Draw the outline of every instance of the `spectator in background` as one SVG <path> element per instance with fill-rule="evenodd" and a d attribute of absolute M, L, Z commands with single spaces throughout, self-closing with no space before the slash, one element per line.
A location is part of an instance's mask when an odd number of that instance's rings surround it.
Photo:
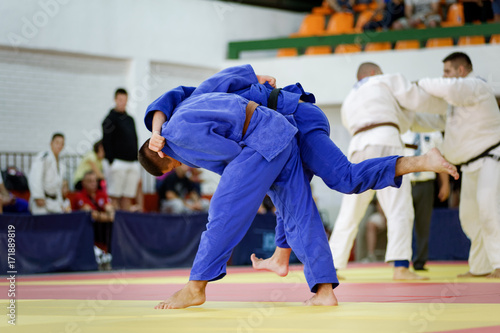
<path fill-rule="evenodd" d="M 77 168 L 74 175 L 74 187 L 77 191 L 82 189 L 82 185 L 81 183 L 84 176 L 88 171 L 93 171 L 96 175 L 99 182 L 104 181 L 103 169 L 102 162 L 105 156 L 102 139 L 95 143 L 92 150 L 85 154 Z M 102 187 L 103 184 L 98 184 Z"/>
<path fill-rule="evenodd" d="M 104 190 L 98 188 L 98 181 L 97 176 L 92 170 L 86 172 L 82 180 L 82 189 L 78 191 L 75 198 L 74 209 L 78 211 L 89 211 L 94 222 L 94 233 L 95 245 L 99 248 L 95 250 L 97 261 L 101 268 L 108 268 L 111 260 L 110 249 L 111 242 L 112 224 L 114 220 L 115 212 L 109 198 Z"/>
<path fill-rule="evenodd" d="M 64 146 L 64 135 L 60 133 L 55 133 L 52 137 L 50 146 L 50 150 L 41 152 L 35 156 L 31 168 L 28 178 L 30 191 L 30 208 L 33 215 L 55 213 L 63 213 L 63 199 L 62 194 L 63 176 L 65 172 L 65 167 L 60 160 L 60 154 Z"/>
<path fill-rule="evenodd" d="M 494 22 L 499 23 L 500 23 L 500 0 L 493 0 L 492 3 L 492 8 L 494 16 Z"/>
<path fill-rule="evenodd" d="M 18 198 L 8 191 L 5 186 L 2 178 L 0 175 L 0 215 L 4 212 L 9 213 L 29 213 L 28 203 L 25 199 Z"/>
<path fill-rule="evenodd" d="M 160 185 L 158 190 L 161 201 L 160 211 L 164 213 L 179 214 L 208 211 L 208 200 L 202 199 L 196 185 L 188 176 L 189 167 L 185 165 L 181 165 L 175 169 L 172 173 L 167 176 Z"/>
<path fill-rule="evenodd" d="M 428 248 L 431 220 L 435 194 L 435 185 L 436 173 L 432 172 L 419 172 L 410 174 L 410 178 L 412 185 L 412 191 L 413 205 L 415 214 L 414 227 L 416 238 L 416 253 L 413 254 L 413 264 L 414 270 L 427 270 L 424 267 L 428 259 Z M 427 153 L 430 149 L 435 148 L 441 149 L 443 138 L 441 132 L 419 133 L 409 131 L 402 136 L 403 142 L 407 143 L 405 151 L 405 156 L 419 156 Z M 440 173 L 438 178 L 439 188 L 438 197 L 441 202 L 447 200 L 450 194 L 450 183 L 448 175 Z"/>
<path fill-rule="evenodd" d="M 405 15 L 404 8 L 404 4 L 403 0 L 388 0 L 386 1 L 380 1 L 377 8 L 370 19 L 363 27 L 363 31 L 371 30 L 375 30 L 379 28 L 386 30 L 391 29 L 395 21 L 404 17 Z M 378 20 L 376 19 L 382 15 L 382 19 Z"/>
<path fill-rule="evenodd" d="M 374 262 L 378 261 L 378 259 L 375 252 L 376 250 L 378 234 L 386 230 L 387 228 L 387 221 L 382 209 L 378 201 L 375 196 L 372 203 L 375 207 L 375 211 L 371 214 L 369 216 L 366 223 L 366 232 L 367 256 L 365 259 L 361 260 L 363 262 Z"/>
<path fill-rule="evenodd" d="M 351 12 L 353 11 L 353 7 L 355 4 L 355 0 L 327 0 L 329 6 L 336 12 Z"/>
<path fill-rule="evenodd" d="M 93 220 L 97 222 L 114 222 L 114 209 L 108 196 L 104 190 L 98 188 L 98 184 L 97 175 L 92 171 L 88 171 L 84 176 L 82 183 L 82 189 L 77 192 L 75 199 L 76 210 L 90 211 Z"/>
<path fill-rule="evenodd" d="M 498 1 L 493 5 L 491 0 L 468 0 L 462 2 L 464 11 L 464 19 L 465 23 L 472 23 L 476 21 L 486 22 L 493 19 L 494 17 L 493 9 L 495 8 L 498 12 L 499 7 Z"/>
<path fill-rule="evenodd" d="M 266 195 L 262 203 L 259 208 L 258 213 L 259 214 L 266 214 L 271 213 L 269 214 L 274 214 L 276 213 L 276 209 L 272 201 L 268 195 Z"/>
<path fill-rule="evenodd" d="M 136 197 L 138 185 L 140 177 L 140 169 L 137 160 L 138 145 L 137 140 L 137 136 L 134 119 L 126 113 L 126 108 L 128 97 L 127 90 L 120 88 L 115 91 L 115 106 L 109 113 L 102 123 L 103 137 L 103 145 L 106 158 L 110 164 L 108 184 L 108 191 L 115 209 L 129 211 L 132 206 L 132 201 Z"/>
<path fill-rule="evenodd" d="M 441 19 L 439 12 L 439 0 L 404 0 L 404 7 L 405 17 L 399 19 L 393 23 L 393 29 L 400 30 L 405 29 L 416 28 L 423 24 L 426 27 L 436 27 L 440 25 Z"/>
<path fill-rule="evenodd" d="M 353 12 L 354 8 L 353 7 L 357 4 L 368 4 L 372 2 L 372 0 L 327 0 L 328 5 L 336 12 Z"/>

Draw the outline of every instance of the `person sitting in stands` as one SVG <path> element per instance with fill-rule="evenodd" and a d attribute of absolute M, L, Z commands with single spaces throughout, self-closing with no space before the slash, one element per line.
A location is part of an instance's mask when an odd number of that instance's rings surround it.
<path fill-rule="evenodd" d="M 75 195 L 75 210 L 83 211 L 87 211 L 91 213 L 91 217 L 94 222 L 94 234 L 95 244 L 98 249 L 95 249 L 98 264 L 107 268 L 111 260 L 110 249 L 111 241 L 112 223 L 114 220 L 115 212 L 108 196 L 104 190 L 98 188 L 97 175 L 92 171 L 88 171 L 84 176 L 82 182 L 82 189 Z"/>
<path fill-rule="evenodd" d="M 81 182 L 86 172 L 93 171 L 96 175 L 98 180 L 98 184 L 101 188 L 104 184 L 102 183 L 105 178 L 103 172 L 103 167 L 102 162 L 105 158 L 105 154 L 102 140 L 98 140 L 94 145 L 92 150 L 85 154 L 77 168 L 74 175 L 74 188 L 77 190 L 81 190 L 82 186 Z"/>
<path fill-rule="evenodd" d="M 30 208 L 33 215 L 49 214 L 56 213 L 63 213 L 63 204 L 62 191 L 63 177 L 65 173 L 65 165 L 61 161 L 60 154 L 64 147 L 64 135 L 60 133 L 55 133 L 52 137 L 50 145 L 50 150 L 41 152 L 35 156 L 28 178 L 30 193 Z"/>
<path fill-rule="evenodd" d="M 201 198 L 195 183 L 189 178 L 187 173 L 189 169 L 187 165 L 183 165 L 178 167 L 170 174 L 165 178 L 159 187 L 159 195 L 161 199 L 161 212 L 165 213 L 178 214 L 200 212 L 208 210 L 208 201 Z"/>
<path fill-rule="evenodd" d="M 4 212 L 9 213 L 29 213 L 28 203 L 25 199 L 18 198 L 8 191 L 3 183 L 3 179 L 0 175 L 0 215 Z"/>

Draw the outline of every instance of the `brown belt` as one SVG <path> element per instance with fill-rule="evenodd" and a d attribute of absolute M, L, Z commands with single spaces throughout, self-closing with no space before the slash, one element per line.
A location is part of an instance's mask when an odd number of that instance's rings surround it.
<path fill-rule="evenodd" d="M 243 128 L 242 135 L 242 139 L 245 135 L 247 130 L 251 119 L 255 110 L 259 105 L 259 104 L 253 101 L 249 101 L 249 102 L 246 107 L 246 116 Z"/>
<path fill-rule="evenodd" d="M 362 132 L 370 130 L 374 128 L 385 126 L 391 126 L 397 128 L 399 132 L 399 127 L 397 124 L 390 122 L 383 122 L 385 123 L 381 123 L 369 125 L 359 129 L 355 132 L 354 132 L 353 136 L 354 136 Z"/>

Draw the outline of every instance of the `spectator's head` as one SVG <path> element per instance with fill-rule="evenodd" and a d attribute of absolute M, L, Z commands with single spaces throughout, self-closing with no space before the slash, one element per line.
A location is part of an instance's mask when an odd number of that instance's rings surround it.
<path fill-rule="evenodd" d="M 105 155 L 104 147 L 103 144 L 102 140 L 99 140 L 99 141 L 95 143 L 93 147 L 93 151 L 95 152 L 99 160 L 100 160 L 104 159 Z"/>
<path fill-rule="evenodd" d="M 128 99 L 128 95 L 127 91 L 123 88 L 118 88 L 115 93 L 115 111 L 121 112 L 125 112 Z"/>
<path fill-rule="evenodd" d="M 459 52 L 454 52 L 446 57 L 443 61 L 444 65 L 443 72 L 443 76 L 446 78 L 453 78 L 466 77 L 473 69 L 471 61 L 469 57 L 465 53 Z"/>
<path fill-rule="evenodd" d="M 89 171 L 87 172 L 86 172 L 82 180 L 82 187 L 87 193 L 92 194 L 96 192 L 98 188 L 98 185 L 97 176 L 94 171 Z"/>
<path fill-rule="evenodd" d="M 54 133 L 52 137 L 50 146 L 52 151 L 56 157 L 59 156 L 60 153 L 64 147 L 64 135 L 61 133 Z"/>
<path fill-rule="evenodd" d="M 377 64 L 369 62 L 365 62 L 360 65 L 357 72 L 357 77 L 358 81 L 366 77 L 383 74 L 382 70 L 381 69 Z"/>
<path fill-rule="evenodd" d="M 146 171 L 156 177 L 161 176 L 166 173 L 171 171 L 175 168 L 181 165 L 182 163 L 168 156 L 161 158 L 157 152 L 152 151 L 149 147 L 149 138 L 142 146 L 139 151 L 138 155 L 138 159 L 141 164 Z"/>

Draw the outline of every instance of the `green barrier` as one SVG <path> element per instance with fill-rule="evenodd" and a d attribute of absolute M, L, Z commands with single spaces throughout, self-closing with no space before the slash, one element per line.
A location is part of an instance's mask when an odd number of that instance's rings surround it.
<path fill-rule="evenodd" d="M 447 37 L 458 38 L 464 36 L 472 36 L 476 35 L 489 36 L 493 34 L 500 34 L 500 24 L 496 23 L 489 23 L 485 24 L 473 24 L 456 27 L 436 28 L 378 32 L 376 31 L 369 31 L 357 34 L 329 35 L 308 37 L 292 38 L 282 38 L 262 40 L 229 42 L 228 49 L 228 59 L 238 59 L 241 52 L 246 51 L 271 50 L 283 48 L 305 48 L 311 46 L 329 46 L 334 47 L 340 44 L 359 44 L 363 45 L 370 42 L 395 42 L 401 40 L 418 40 L 422 43 L 431 38 L 440 38 Z"/>

